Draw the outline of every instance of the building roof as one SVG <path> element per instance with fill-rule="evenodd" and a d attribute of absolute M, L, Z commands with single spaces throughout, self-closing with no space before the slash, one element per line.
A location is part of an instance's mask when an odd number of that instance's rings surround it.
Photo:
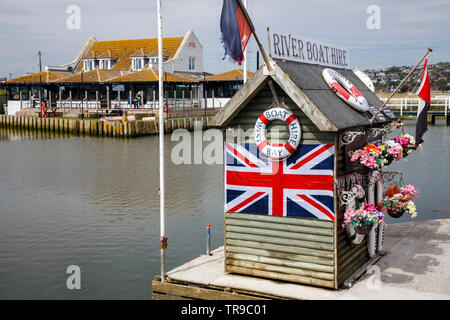
<path fill-rule="evenodd" d="M 157 50 L 158 46 L 158 38 L 152 39 L 117 40 L 107 41 L 97 41 L 93 43 L 89 49 L 83 56 L 81 59 L 89 59 L 103 57 L 108 55 L 113 58 L 118 60 L 113 66 L 112 70 L 121 70 L 123 71 L 130 70 L 131 66 L 131 56 L 135 57 L 142 53 L 142 56 L 146 56 L 146 53 L 150 54 L 152 52 Z M 163 50 L 169 59 L 174 57 L 184 38 L 184 37 L 163 38 Z M 84 66 L 80 62 L 74 72 L 80 72 Z"/>
<path fill-rule="evenodd" d="M 244 73 L 243 70 L 239 69 L 235 69 L 227 72 L 206 77 L 206 81 L 243 81 L 243 77 Z M 255 73 L 247 71 L 247 78 L 250 79 L 253 75 Z"/>
<path fill-rule="evenodd" d="M 72 74 L 73 73 L 67 72 L 66 72 L 44 71 L 40 72 L 39 72 L 23 76 L 8 80 L 7 83 L 43 83 L 52 81 L 64 78 L 65 77 Z"/>
<path fill-rule="evenodd" d="M 51 82 L 64 83 L 76 83 L 83 82 L 90 83 L 101 82 L 105 82 L 112 78 L 117 77 L 123 73 L 120 71 L 114 70 L 98 69 L 94 69 L 94 70 L 83 72 L 76 73 L 61 79 L 55 80 Z"/>
<path fill-rule="evenodd" d="M 371 114 L 358 112 L 339 98 L 328 86 L 322 77 L 322 71 L 325 67 L 317 65 L 274 59 L 271 64 L 271 72 L 263 72 L 265 66 L 261 67 L 254 75 L 232 98 L 219 112 L 213 120 L 213 125 L 220 126 L 226 126 L 251 100 L 261 90 L 266 86 L 268 80 L 273 79 L 321 131 L 336 131 L 352 127 L 372 125 L 369 121 Z M 383 104 L 378 97 L 350 70 L 338 68 L 333 68 L 353 83 L 356 88 L 364 95 L 371 106 L 378 108 Z M 386 118 L 374 119 L 373 124 L 387 122 L 394 118 Z"/>
<path fill-rule="evenodd" d="M 124 74 L 108 80 L 110 82 L 158 82 L 159 78 L 159 74 L 158 70 L 146 68 L 141 70 Z M 164 72 L 163 79 L 164 82 L 198 82 L 193 76 L 186 74 L 178 73 L 174 73 Z"/>

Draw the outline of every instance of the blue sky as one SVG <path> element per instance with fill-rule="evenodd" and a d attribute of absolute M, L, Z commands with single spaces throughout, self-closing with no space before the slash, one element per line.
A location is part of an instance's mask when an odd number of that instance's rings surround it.
<path fill-rule="evenodd" d="M 266 47 L 267 43 L 266 28 L 293 33 L 349 48 L 351 65 L 360 69 L 384 67 L 395 65 L 413 65 L 426 51 L 429 46 L 434 50 L 430 58 L 430 63 L 450 60 L 450 0 L 370 0 L 348 0 L 344 1 L 322 0 L 306 1 L 270 0 L 248 0 L 249 11 L 259 37 Z M 0 77 L 38 71 L 37 50 L 43 51 L 43 65 L 57 65 L 71 62 L 91 35 L 101 40 L 144 38 L 157 37 L 156 0 L 97 0 L 93 1 L 81 0 L 16 0 L 0 2 Z M 163 0 L 163 36 L 183 36 L 188 29 L 194 30 L 204 47 L 205 71 L 217 73 L 240 67 L 223 58 L 224 51 L 220 39 L 219 21 L 223 0 Z M 69 5 L 78 5 L 81 11 L 81 25 L 79 30 L 67 29 L 66 20 L 70 17 L 66 12 Z M 380 7 L 380 30 L 368 30 L 366 22 L 370 15 L 365 12 L 371 4 Z M 256 44 L 252 38 L 250 45 L 249 70 L 254 71 L 256 67 Z"/>

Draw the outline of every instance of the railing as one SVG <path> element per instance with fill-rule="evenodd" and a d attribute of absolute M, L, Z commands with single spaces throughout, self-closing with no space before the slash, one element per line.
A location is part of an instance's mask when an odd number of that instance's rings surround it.
<path fill-rule="evenodd" d="M 404 110 L 406 112 L 417 111 L 420 98 L 414 97 L 404 97 L 402 98 L 392 98 L 387 105 L 391 110 L 396 111 L 400 111 L 400 115 L 403 115 Z M 431 97 L 430 111 L 439 111 L 444 112 L 445 116 L 447 116 L 450 105 L 450 96 L 437 96 L 432 98 Z M 386 98 L 379 98 L 384 102 L 388 99 Z"/>

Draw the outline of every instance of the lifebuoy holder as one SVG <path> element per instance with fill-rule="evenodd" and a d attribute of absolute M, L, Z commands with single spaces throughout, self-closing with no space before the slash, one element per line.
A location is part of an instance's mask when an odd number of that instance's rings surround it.
<path fill-rule="evenodd" d="M 169 111 L 169 106 L 167 102 L 163 102 L 163 112 L 166 113 Z"/>
<path fill-rule="evenodd" d="M 263 112 L 256 121 L 254 129 L 254 138 L 258 148 L 262 154 L 273 159 L 282 159 L 287 157 L 294 153 L 297 149 L 301 139 L 301 128 L 298 119 L 294 113 L 287 109 L 279 107 L 274 107 Z M 267 135 L 267 125 L 274 120 L 280 120 L 286 123 L 289 128 L 289 138 L 284 145 L 277 146 L 269 144 L 266 137 Z"/>
<path fill-rule="evenodd" d="M 354 85 L 342 75 L 336 71 L 329 68 L 325 68 L 322 73 L 323 78 L 327 84 L 341 99 L 356 110 L 361 112 L 365 112 L 369 110 L 369 105 L 366 99 Z"/>

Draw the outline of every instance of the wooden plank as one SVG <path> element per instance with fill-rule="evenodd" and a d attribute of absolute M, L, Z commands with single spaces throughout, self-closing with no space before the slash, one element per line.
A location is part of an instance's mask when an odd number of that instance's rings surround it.
<path fill-rule="evenodd" d="M 286 231 L 307 234 L 318 235 L 333 236 L 333 230 L 324 228 L 317 228 L 294 225 L 276 223 L 272 222 L 254 221 L 230 218 L 226 220 L 226 225 L 241 226 L 265 229 Z"/>
<path fill-rule="evenodd" d="M 322 228 L 333 229 L 333 222 L 329 221 L 314 219 L 301 218 L 281 217 L 276 217 L 264 215 L 249 214 L 235 213 L 225 213 L 225 219 L 237 219 L 253 221 L 273 222 L 281 224 L 286 224 L 304 226 L 308 226 L 318 228 Z"/>
<path fill-rule="evenodd" d="M 319 286 L 333 288 L 334 286 L 334 281 L 330 281 L 308 277 L 306 277 L 290 274 L 286 274 L 275 272 L 250 268 L 227 265 L 225 270 L 228 272 L 247 275 L 258 277 L 267 278 L 285 281 Z"/>
<path fill-rule="evenodd" d="M 195 300 L 190 298 L 175 296 L 166 294 L 152 293 L 152 296 L 151 300 Z"/>
<path fill-rule="evenodd" d="M 257 228 L 243 227 L 228 225 L 226 225 L 226 231 L 229 232 L 241 233 L 258 235 L 275 237 L 288 239 L 303 240 L 321 243 L 327 243 L 331 244 L 335 242 L 332 236 L 324 236 L 308 234 L 304 234 L 292 232 L 288 232 L 277 230 L 261 229 Z"/>
<path fill-rule="evenodd" d="M 303 269 L 276 265 L 253 261 L 238 259 L 226 258 L 226 267 L 241 267 L 246 268 L 263 271 L 274 272 L 286 275 L 292 275 L 296 276 L 305 277 L 321 280 L 330 281 L 334 281 L 334 273 L 325 273 Z"/>
<path fill-rule="evenodd" d="M 286 245 L 286 239 L 279 238 L 277 237 L 256 235 L 231 232 L 225 232 L 226 239 L 233 239 L 255 241 L 275 244 Z M 333 244 L 319 243 L 315 242 L 290 239 L 289 242 L 290 245 L 295 246 L 306 248 L 315 249 L 319 250 L 334 251 L 334 247 Z"/>
<path fill-rule="evenodd" d="M 227 247 L 226 249 L 231 246 L 254 249 L 255 248 L 259 248 L 262 250 L 266 250 L 275 251 L 279 253 L 287 253 L 297 255 L 302 255 L 311 257 L 315 257 L 327 259 L 333 259 L 334 255 L 333 252 L 314 249 L 309 249 L 296 246 L 286 245 L 287 244 L 281 245 L 261 242 L 253 241 L 248 241 L 233 239 L 226 239 L 225 243 Z"/>
<path fill-rule="evenodd" d="M 282 252 L 253 248 L 245 247 L 241 247 L 228 245 L 226 251 L 230 253 L 238 253 L 254 255 L 271 258 L 281 259 L 282 260 L 303 262 L 321 265 L 334 266 L 334 259 L 329 259 L 311 256 L 305 255 L 298 255 Z"/>
<path fill-rule="evenodd" d="M 209 300 L 261 300 L 262 298 L 253 297 L 230 292 L 226 292 L 217 290 L 207 289 L 201 287 L 197 287 L 178 284 L 167 282 L 162 282 L 154 280 L 152 283 L 152 292 L 169 294 L 184 297 L 196 299 Z"/>
<path fill-rule="evenodd" d="M 226 259 L 226 263 L 231 260 L 241 260 L 259 263 L 269 264 L 275 266 L 285 267 L 297 269 L 302 271 L 302 272 L 310 274 L 309 271 L 327 274 L 328 275 L 324 275 L 328 280 L 330 275 L 334 278 L 334 269 L 333 265 L 323 265 L 312 263 L 299 261 L 287 260 L 278 258 L 263 256 L 259 256 L 255 254 L 234 253 L 234 252 L 227 251 L 225 254 Z"/>

